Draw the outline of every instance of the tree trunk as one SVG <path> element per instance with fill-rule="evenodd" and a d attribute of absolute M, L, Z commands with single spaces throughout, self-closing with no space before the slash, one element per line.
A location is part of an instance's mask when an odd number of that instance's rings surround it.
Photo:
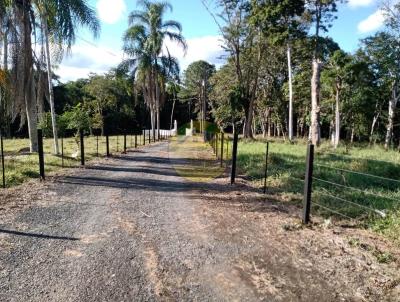
<path fill-rule="evenodd" d="M 151 122 L 151 132 L 153 135 L 154 137 L 155 133 L 155 112 L 154 107 L 152 107 L 150 108 Z"/>
<path fill-rule="evenodd" d="M 31 39 L 32 30 L 30 22 L 30 16 L 27 8 L 28 4 L 24 3 L 21 14 L 23 25 L 23 41 L 24 69 L 24 95 L 28 128 L 29 135 L 30 141 L 30 152 L 38 152 L 37 122 L 37 114 L 34 81 L 33 58 L 32 42 Z"/>
<path fill-rule="evenodd" d="M 56 116 L 54 101 L 54 94 L 52 80 L 51 54 L 49 44 L 49 35 L 47 23 L 45 16 L 43 16 L 42 21 L 42 27 L 43 25 L 45 43 L 47 70 L 48 83 L 49 95 L 49 99 L 51 115 L 52 122 L 53 136 L 53 141 L 54 151 L 57 156 L 60 152 L 59 151 L 58 134 Z"/>
<path fill-rule="evenodd" d="M 380 113 L 378 113 L 373 117 L 373 121 L 372 122 L 370 134 L 369 141 L 370 146 L 372 145 L 373 141 L 373 137 L 376 124 L 379 118 Z"/>
<path fill-rule="evenodd" d="M 244 137 L 247 138 L 253 138 L 252 125 L 253 121 L 254 107 L 254 99 L 253 97 L 250 101 L 248 110 L 245 123 L 244 132 Z"/>
<path fill-rule="evenodd" d="M 173 119 L 175 107 L 176 101 L 176 95 L 174 98 L 172 110 L 171 114 L 170 125 L 170 130 L 174 129 L 173 128 Z"/>
<path fill-rule="evenodd" d="M 318 146 L 320 145 L 320 83 L 321 67 L 321 63 L 317 59 L 313 59 L 312 65 L 312 69 L 313 73 L 311 83 L 311 107 L 312 105 L 311 112 L 311 141 L 313 145 Z"/>
<path fill-rule="evenodd" d="M 291 54 L 291 48 L 290 43 L 288 43 L 287 48 L 288 71 L 289 85 L 289 113 L 288 132 L 288 137 L 290 142 L 293 141 L 293 92 L 292 73 Z"/>
<path fill-rule="evenodd" d="M 334 147 L 336 149 L 338 147 L 340 139 L 340 84 L 337 84 L 336 91 L 336 97 L 335 116 L 335 128 Z"/>
<path fill-rule="evenodd" d="M 272 123 L 270 115 L 268 118 L 268 137 L 270 138 L 272 135 Z"/>
<path fill-rule="evenodd" d="M 392 96 L 389 102 L 388 122 L 387 127 L 387 131 L 385 141 L 385 149 L 388 150 L 390 146 L 392 140 L 394 123 L 395 110 L 397 103 L 397 82 L 395 81 L 392 86 Z"/>
<path fill-rule="evenodd" d="M 350 140 L 351 144 L 353 144 L 355 135 L 355 130 L 354 125 L 352 125 L 351 132 L 351 136 Z"/>

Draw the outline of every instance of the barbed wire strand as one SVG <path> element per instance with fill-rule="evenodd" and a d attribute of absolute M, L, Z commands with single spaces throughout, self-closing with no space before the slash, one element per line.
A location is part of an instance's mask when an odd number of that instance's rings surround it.
<path fill-rule="evenodd" d="M 318 155 L 329 155 L 337 157 L 345 157 L 357 160 L 364 160 L 380 162 L 389 164 L 400 165 L 399 163 L 391 162 L 382 160 L 374 159 L 364 158 L 360 157 L 356 157 L 349 155 L 344 154 L 326 153 L 322 153 Z"/>
<path fill-rule="evenodd" d="M 400 184 L 400 180 L 397 180 L 389 178 L 378 176 L 371 174 L 355 171 L 345 169 L 337 168 L 321 164 L 313 164 L 316 166 L 334 170 L 360 175 L 378 179 L 398 183 Z"/>
<path fill-rule="evenodd" d="M 365 194 L 371 195 L 379 198 L 386 199 L 392 201 L 398 202 L 400 201 L 393 198 L 392 198 L 380 195 L 357 188 L 351 186 L 347 186 L 340 184 L 332 182 L 315 177 L 313 177 L 314 180 L 322 182 L 328 184 L 343 188 L 351 189 L 351 190 L 359 192 Z"/>
<path fill-rule="evenodd" d="M 334 210 L 331 209 L 327 207 L 323 206 L 318 203 L 314 202 L 312 202 L 312 206 L 317 206 L 328 211 L 338 215 L 344 217 L 353 221 L 358 221 L 356 220 L 355 219 L 351 217 Z"/>
<path fill-rule="evenodd" d="M 370 207 L 359 204 L 355 202 L 350 201 L 339 197 L 328 193 L 322 192 L 324 191 L 319 191 L 318 193 L 341 201 L 344 202 L 360 207 L 375 213 L 381 216 L 382 217 L 386 217 L 386 214 L 381 211 L 378 210 Z"/>

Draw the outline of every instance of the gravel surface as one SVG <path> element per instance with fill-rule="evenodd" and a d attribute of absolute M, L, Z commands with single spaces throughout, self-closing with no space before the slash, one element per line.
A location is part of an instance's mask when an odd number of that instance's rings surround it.
<path fill-rule="evenodd" d="M 210 183 L 190 182 L 178 176 L 173 167 L 174 162 L 181 164 L 185 159 L 169 159 L 168 143 L 159 143 L 128 154 L 100 161 L 86 168 L 71 171 L 68 176 L 58 176 L 43 184 L 32 183 L 0 195 L 0 214 L 2 218 L 0 225 L 0 301 L 255 301 L 400 301 L 400 281 L 398 249 L 370 232 L 316 224 L 308 229 L 299 225 L 298 209 L 292 206 L 267 200 L 244 183 L 231 187 L 223 177 Z M 395 260 L 381 264 L 376 257 L 377 251 L 390 253 Z"/>

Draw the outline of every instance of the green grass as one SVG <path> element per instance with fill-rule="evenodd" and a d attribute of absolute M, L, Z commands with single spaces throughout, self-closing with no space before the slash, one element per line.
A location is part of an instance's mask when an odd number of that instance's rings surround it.
<path fill-rule="evenodd" d="M 384 234 L 400 243 L 400 153 L 393 151 L 386 152 L 383 148 L 376 146 L 370 148 L 366 146 L 359 146 L 348 149 L 344 147 L 334 150 L 326 143 L 316 150 L 315 159 L 314 174 L 313 189 L 313 213 L 327 217 L 332 216 L 338 219 L 344 218 L 344 216 L 354 219 L 364 225 Z M 303 141 L 294 144 L 286 143 L 280 140 L 270 141 L 270 151 L 268 173 L 268 188 L 270 193 L 283 200 L 300 204 L 303 197 L 306 150 L 306 145 Z M 256 184 L 261 187 L 264 173 L 266 143 L 259 141 L 240 141 L 238 155 L 238 169 Z M 361 175 L 334 169 L 340 169 L 375 175 L 380 177 L 394 179 L 393 181 Z M 337 184 L 330 184 L 325 181 Z M 323 208 L 329 208 L 331 211 Z"/>
<path fill-rule="evenodd" d="M 5 170 L 6 186 L 10 187 L 18 185 L 29 179 L 39 177 L 39 173 L 38 154 L 29 154 L 29 140 L 25 139 L 4 139 L 5 163 Z M 64 167 L 69 168 L 80 167 L 80 154 L 79 139 L 73 138 L 66 138 L 64 141 Z M 44 139 L 45 165 L 45 170 L 46 174 L 62 169 L 62 159 L 61 155 L 53 155 L 53 139 Z M 96 137 L 85 137 L 85 160 L 90 161 L 97 157 L 97 141 Z M 122 152 L 124 147 L 124 136 L 112 136 L 109 141 L 110 149 L 110 153 L 115 153 Z M 106 137 L 99 137 L 99 157 L 104 157 L 106 154 Z M 127 148 L 134 147 L 134 136 L 127 136 Z M 138 137 L 138 145 L 142 145 L 143 140 L 143 136 Z M 61 147 L 61 139 L 60 141 L 60 149 Z"/>
<path fill-rule="evenodd" d="M 169 151 L 169 155 L 172 160 L 177 158 L 178 162 L 172 164 L 179 175 L 193 182 L 208 182 L 223 174 L 225 170 L 225 166 L 221 168 L 220 163 L 213 153 L 210 145 L 204 142 L 200 135 L 189 137 L 180 136 L 176 138 L 172 138 L 170 141 Z"/>

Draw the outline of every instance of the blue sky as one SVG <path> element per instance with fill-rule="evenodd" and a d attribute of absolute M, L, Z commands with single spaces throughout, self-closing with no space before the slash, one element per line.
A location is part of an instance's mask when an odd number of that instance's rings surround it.
<path fill-rule="evenodd" d="M 87 76 L 90 72 L 103 73 L 120 62 L 123 57 L 121 49 L 122 43 L 121 38 L 127 27 L 127 15 L 136 8 L 136 0 L 89 0 L 90 5 L 96 10 L 101 21 L 102 30 L 100 37 L 96 40 L 84 30 L 80 30 L 76 45 L 72 49 L 71 54 L 63 60 L 58 71 L 63 81 L 72 80 Z M 207 60 L 217 65 L 221 65 L 223 61 L 219 58 L 222 52 L 218 27 L 212 18 L 202 5 L 201 0 L 169 0 L 174 8 L 172 13 L 167 14 L 168 19 L 173 19 L 182 23 L 183 33 L 187 40 L 189 45 L 188 53 L 184 56 L 183 52 L 176 46 L 169 44 L 168 48 L 180 60 L 182 69 L 186 68 L 191 62 L 201 59 Z M 360 39 L 372 34 L 382 27 L 383 18 L 378 8 L 380 0 L 350 0 L 339 6 L 338 18 L 334 23 L 328 34 L 345 50 L 351 52 L 357 49 Z M 208 0 L 209 4 L 213 1 Z"/>

